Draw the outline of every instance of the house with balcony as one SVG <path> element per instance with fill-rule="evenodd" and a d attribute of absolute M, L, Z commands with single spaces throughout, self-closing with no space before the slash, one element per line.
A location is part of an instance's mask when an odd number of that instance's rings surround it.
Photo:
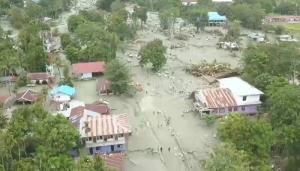
<path fill-rule="evenodd" d="M 96 115 L 98 116 L 83 115 L 81 119 L 79 125 L 79 130 L 82 143 L 84 144 L 88 153 L 92 155 L 95 154 L 103 154 L 116 153 L 123 152 L 127 150 L 127 140 L 130 134 L 131 136 L 131 131 L 128 120 L 128 116 L 125 114 L 120 115 Z"/>
<path fill-rule="evenodd" d="M 253 114 L 257 113 L 258 108 L 261 104 L 260 98 L 263 94 L 263 92 L 259 90 L 245 81 L 238 77 L 231 77 L 227 78 L 219 79 L 218 82 L 219 84 L 217 88 L 208 88 L 199 90 L 194 92 L 194 109 L 201 113 L 213 114 L 222 116 L 233 112 L 238 112 L 248 114 Z"/>

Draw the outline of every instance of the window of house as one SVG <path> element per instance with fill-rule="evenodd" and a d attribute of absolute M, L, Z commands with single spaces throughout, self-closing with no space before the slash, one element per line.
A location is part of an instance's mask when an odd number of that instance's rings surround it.
<path fill-rule="evenodd" d="M 243 101 L 246 101 L 247 100 L 247 96 L 243 96 Z"/>
<path fill-rule="evenodd" d="M 101 137 L 100 135 L 100 139 L 103 139 L 102 135 Z"/>
<path fill-rule="evenodd" d="M 92 139 L 92 137 L 90 137 L 89 136 L 88 141 L 91 141 Z"/>
<path fill-rule="evenodd" d="M 100 147 L 96 147 L 96 150 L 100 150 Z"/>
<path fill-rule="evenodd" d="M 237 111 L 238 109 L 239 108 L 235 106 L 234 109 L 234 111 Z"/>
<path fill-rule="evenodd" d="M 245 111 L 245 106 L 242 106 L 241 109 L 243 111 Z"/>
<path fill-rule="evenodd" d="M 120 144 L 116 146 L 119 148 L 122 146 Z"/>
<path fill-rule="evenodd" d="M 104 137 L 104 141 L 107 141 L 107 137 Z"/>
<path fill-rule="evenodd" d="M 228 111 L 231 112 L 232 112 L 232 107 L 228 107 Z"/>
<path fill-rule="evenodd" d="M 219 113 L 225 113 L 225 108 L 220 108 L 219 111 Z"/>
<path fill-rule="evenodd" d="M 93 137 L 93 142 L 96 142 L 96 137 Z"/>

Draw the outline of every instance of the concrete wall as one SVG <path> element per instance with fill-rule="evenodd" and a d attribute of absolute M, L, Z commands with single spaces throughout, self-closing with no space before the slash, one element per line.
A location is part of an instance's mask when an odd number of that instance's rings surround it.
<path fill-rule="evenodd" d="M 91 79 L 92 77 L 92 73 L 83 73 L 80 77 L 80 79 Z"/>
<path fill-rule="evenodd" d="M 237 112 L 241 113 L 250 114 L 257 113 L 257 111 L 258 105 L 250 105 L 246 106 L 240 106 L 236 107 L 236 111 L 234 107 L 229 110 L 229 108 L 217 109 L 213 109 L 213 110 L 212 114 L 219 115 L 221 116 L 226 115 L 233 112 Z"/>
<path fill-rule="evenodd" d="M 246 96 L 246 100 L 244 102 L 243 100 L 243 96 L 238 96 L 234 95 L 235 100 L 236 100 L 238 105 L 243 105 L 252 104 L 256 104 L 260 103 L 260 95 L 250 95 Z"/>
<path fill-rule="evenodd" d="M 91 154 L 91 151 L 90 151 L 91 149 L 93 153 L 92 154 L 104 154 L 108 153 L 121 152 L 125 151 L 127 148 L 126 149 L 126 144 L 117 144 L 115 145 L 102 146 L 100 148 L 100 145 L 97 149 L 97 147 L 93 147 L 87 148 L 88 154 Z M 112 146 L 113 146 L 113 150 L 114 149 L 112 152 Z M 117 146 L 119 145 L 119 147 Z"/>

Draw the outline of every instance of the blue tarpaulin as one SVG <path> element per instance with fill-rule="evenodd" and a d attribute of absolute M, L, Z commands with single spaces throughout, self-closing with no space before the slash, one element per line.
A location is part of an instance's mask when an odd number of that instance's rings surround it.
<path fill-rule="evenodd" d="M 76 91 L 74 90 L 76 89 L 67 85 L 62 85 L 58 87 L 53 89 L 51 92 L 52 95 L 59 93 L 65 94 L 69 96 L 74 96 Z"/>
<path fill-rule="evenodd" d="M 227 20 L 226 16 L 222 16 L 217 13 L 219 12 L 208 12 L 208 17 L 209 21 L 226 21 Z"/>

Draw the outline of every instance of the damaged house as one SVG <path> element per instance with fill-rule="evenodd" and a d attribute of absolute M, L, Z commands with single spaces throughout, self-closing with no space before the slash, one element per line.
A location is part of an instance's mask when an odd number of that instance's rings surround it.
<path fill-rule="evenodd" d="M 238 112 L 242 113 L 251 114 L 257 113 L 258 108 L 261 104 L 260 98 L 263 93 L 259 90 L 243 80 L 238 77 L 232 77 L 228 78 L 218 79 L 219 87 L 215 88 L 210 88 L 202 89 L 198 91 L 194 92 L 194 104 L 195 110 L 201 113 L 213 114 L 218 115 L 225 115 L 232 112 Z"/>

